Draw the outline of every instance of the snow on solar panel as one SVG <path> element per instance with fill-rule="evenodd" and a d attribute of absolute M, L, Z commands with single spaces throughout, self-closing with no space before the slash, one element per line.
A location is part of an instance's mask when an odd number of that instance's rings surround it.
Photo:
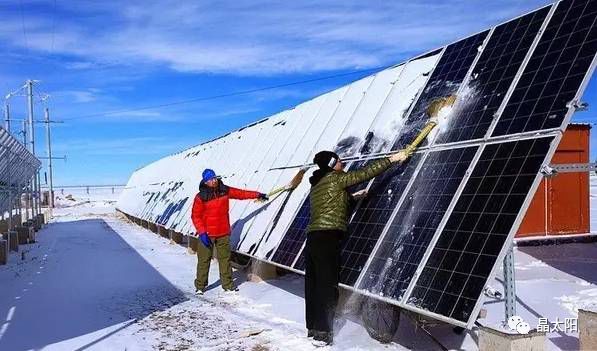
<path fill-rule="evenodd" d="M 324 95 L 300 105 L 293 110 L 295 115 L 300 121 L 298 128 L 290 135 L 289 135 L 283 148 L 279 149 L 276 159 L 276 163 L 280 162 L 285 165 L 293 159 L 301 159 L 301 163 L 307 157 L 309 150 L 309 143 L 304 141 L 318 136 L 320 131 L 311 128 L 323 104 L 329 96 Z M 249 253 L 256 249 L 257 245 L 265 231 L 267 225 L 276 211 L 283 202 L 283 196 L 275 196 L 266 204 L 259 204 L 257 209 L 250 213 L 244 212 L 239 221 L 242 225 L 235 225 L 233 231 L 233 235 L 239 235 L 240 240 L 239 245 L 239 251 Z M 259 187 L 260 192 L 269 192 L 277 186 L 287 183 L 292 176 L 288 177 L 288 172 L 262 170 L 265 174 L 264 178 Z"/>
<path fill-rule="evenodd" d="M 391 144 L 393 139 L 402 126 L 406 114 L 426 82 L 431 71 L 439 58 L 439 53 L 407 62 L 395 81 L 389 93 L 364 137 L 355 142 L 351 155 L 363 152 L 368 153 L 373 153 L 387 150 Z M 308 198 L 305 198 L 296 219 L 290 226 L 273 259 L 274 262 L 291 266 L 300 250 L 303 248 L 306 237 L 305 229 L 308 222 L 309 208 Z M 297 269 L 304 269 L 298 265 Z"/>
<path fill-rule="evenodd" d="M 311 155 L 319 151 L 333 149 L 340 155 L 355 153 L 354 149 L 362 143 L 366 136 L 366 132 L 385 100 L 393 85 L 400 75 L 403 69 L 403 65 L 379 72 L 375 77 L 365 92 L 363 98 L 338 137 L 338 129 L 330 128 L 326 125 L 322 126 L 322 132 L 319 142 L 315 142 L 315 147 L 311 144 L 312 149 L 309 157 L 301 162 L 306 163 L 312 159 Z M 292 222 L 295 213 L 300 207 L 309 190 L 309 182 L 305 180 L 293 192 L 286 195 L 287 199 L 284 207 L 278 214 L 267 234 L 269 240 L 259 248 L 260 257 L 269 257 L 280 241 L 288 226 Z M 296 172 L 294 169 L 291 173 Z"/>

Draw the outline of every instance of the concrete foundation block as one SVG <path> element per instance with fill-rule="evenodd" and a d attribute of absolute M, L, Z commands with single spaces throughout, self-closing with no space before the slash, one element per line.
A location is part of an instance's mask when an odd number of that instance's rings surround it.
<path fill-rule="evenodd" d="M 32 229 L 34 228 L 29 228 L 29 232 L 28 241 L 29 244 L 37 242 L 36 241 L 36 231 Z"/>
<path fill-rule="evenodd" d="M 21 245 L 28 244 L 30 235 L 30 232 L 34 230 L 32 226 L 19 226 L 15 228 L 17 233 L 18 240 L 18 244 Z"/>
<path fill-rule="evenodd" d="M 0 233 L 3 233 L 8 231 L 9 230 L 8 221 L 6 220 L 0 220 Z"/>
<path fill-rule="evenodd" d="M 183 240 L 183 235 L 173 230 L 169 230 L 169 236 L 172 243 L 181 244 L 182 244 Z"/>
<path fill-rule="evenodd" d="M 30 227 L 34 229 L 36 231 L 40 229 L 41 227 L 40 225 L 39 227 L 37 220 L 35 219 L 30 219 L 25 222 L 24 222 L 22 226 L 26 227 Z"/>
<path fill-rule="evenodd" d="M 479 334 L 479 338 L 478 342 L 480 351 L 541 351 L 545 350 L 546 334 L 542 332 L 531 331 L 527 334 L 517 334 L 516 332 L 510 333 L 487 327 L 480 327 Z"/>
<path fill-rule="evenodd" d="M 580 309 L 579 308 L 578 315 L 579 338 L 580 350 L 582 351 L 597 350 L 597 311 L 592 311 Z"/>
<path fill-rule="evenodd" d="M 12 219 L 12 223 L 13 227 L 12 230 L 14 230 L 14 226 L 15 227 L 21 223 L 22 223 L 22 219 L 21 215 L 14 215 Z"/>
<path fill-rule="evenodd" d="M 277 270 L 276 266 L 265 262 L 253 259 L 247 276 L 249 281 L 257 283 L 268 280 L 274 279 L 278 277 Z"/>
<path fill-rule="evenodd" d="M 8 263 L 9 251 L 9 244 L 7 240 L 1 239 L 0 240 L 0 265 L 4 265 Z"/>
<path fill-rule="evenodd" d="M 47 217 L 43 214 L 38 214 L 36 218 L 37 220 L 37 224 L 41 227 L 39 228 L 44 227 L 42 226 L 46 224 L 45 218 Z"/>
<path fill-rule="evenodd" d="M 196 254 L 198 245 L 198 238 L 190 236 L 187 236 L 188 240 L 188 250 L 189 254 Z"/>
<path fill-rule="evenodd" d="M 40 230 L 42 226 L 37 216 L 29 220 L 31 222 L 31 226 L 33 227 L 35 231 L 39 231 Z"/>
<path fill-rule="evenodd" d="M 13 230 L 2 234 L 2 239 L 6 240 L 8 243 L 9 250 L 12 251 L 18 252 L 18 248 L 19 244 L 18 239 L 18 234 L 17 232 Z"/>
<path fill-rule="evenodd" d="M 157 232 L 160 236 L 165 238 L 169 238 L 169 230 L 162 226 L 157 225 Z"/>

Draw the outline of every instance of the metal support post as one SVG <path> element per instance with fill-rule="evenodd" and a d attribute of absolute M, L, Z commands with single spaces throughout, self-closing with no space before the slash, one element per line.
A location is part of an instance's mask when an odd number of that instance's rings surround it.
<path fill-rule="evenodd" d="M 513 250 L 513 246 L 511 246 L 508 252 L 505 256 L 503 262 L 504 287 L 505 307 L 505 318 L 506 324 L 510 317 L 516 315 L 516 297 L 515 278 L 514 255 Z"/>
<path fill-rule="evenodd" d="M 36 173 L 36 192 L 35 196 L 36 196 L 37 213 L 40 214 L 42 213 L 42 195 L 40 173 L 40 169 L 38 169 Z"/>
<path fill-rule="evenodd" d="M 27 185 L 26 196 L 25 213 L 25 217 L 24 219 L 25 221 L 29 219 L 30 218 L 29 213 L 29 209 L 31 201 L 30 198 L 30 187 L 31 179 L 29 179 Z"/>

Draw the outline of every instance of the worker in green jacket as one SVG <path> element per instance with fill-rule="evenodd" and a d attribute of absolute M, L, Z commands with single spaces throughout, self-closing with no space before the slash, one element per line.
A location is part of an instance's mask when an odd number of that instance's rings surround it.
<path fill-rule="evenodd" d="M 314 338 L 314 343 L 331 344 L 333 340 L 333 320 L 338 298 L 338 287 L 340 264 L 340 243 L 346 232 L 351 196 L 347 190 L 351 186 L 371 179 L 385 171 L 394 163 L 404 162 L 409 156 L 407 151 L 403 150 L 387 157 L 372 162 L 367 166 L 355 171 L 344 172 L 342 162 L 336 153 L 329 151 L 322 151 L 316 154 L 313 161 L 319 167 L 309 179 L 311 184 L 310 199 L 311 210 L 305 253 L 306 262 L 305 293 L 306 315 L 306 326 L 308 330 L 308 336 Z"/>

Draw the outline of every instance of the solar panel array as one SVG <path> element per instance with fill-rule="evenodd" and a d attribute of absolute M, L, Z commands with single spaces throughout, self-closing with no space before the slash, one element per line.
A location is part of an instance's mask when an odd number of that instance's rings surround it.
<path fill-rule="evenodd" d="M 289 181 L 298 169 L 291 166 L 308 163 L 316 152 L 325 149 L 334 149 L 343 156 L 368 156 L 404 148 L 428 121 L 427 106 L 436 99 L 456 94 L 456 104 L 440 117 L 439 126 L 410 160 L 351 190 L 367 189 L 368 196 L 354 204 L 342 248 L 341 283 L 345 287 L 452 324 L 470 327 L 478 314 L 482 291 L 506 252 L 541 178 L 540 170 L 550 159 L 595 67 L 597 47 L 597 0 L 563 0 L 432 51 L 328 93 L 257 123 L 151 164 L 133 174 L 117 206 L 124 212 L 187 234 L 195 232 L 190 219 L 191 200 L 198 189 L 200 171 L 206 167 L 215 168 L 228 184 L 266 192 Z M 304 249 L 310 212 L 308 182 L 304 180 L 296 190 L 280 194 L 264 205 L 251 202 L 232 203 L 230 216 L 233 226 L 232 240 L 238 252 L 299 272 L 304 270 Z M 354 169 L 366 165 L 368 160 L 351 162 L 347 168 Z"/>
<path fill-rule="evenodd" d="M 32 153 L 27 150 L 25 146 L 4 129 L 0 127 L 0 187 L 4 190 L 0 192 L 0 210 L 4 213 L 11 210 L 11 205 L 15 200 L 19 198 L 33 176 L 42 164 Z"/>

